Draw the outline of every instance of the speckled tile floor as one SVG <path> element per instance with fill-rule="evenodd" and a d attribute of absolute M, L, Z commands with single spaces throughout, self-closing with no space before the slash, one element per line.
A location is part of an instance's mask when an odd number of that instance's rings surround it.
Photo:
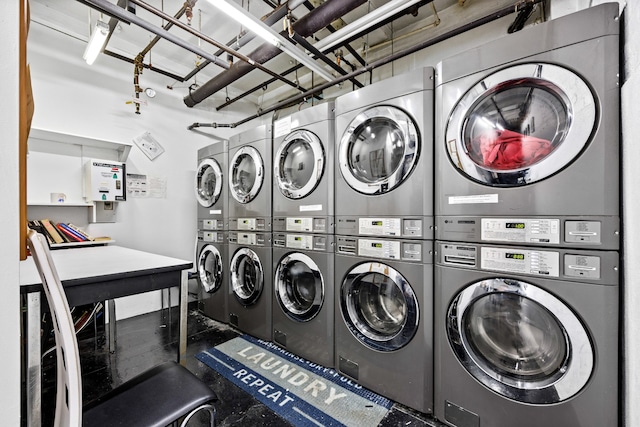
<path fill-rule="evenodd" d="M 176 357 L 177 341 L 177 324 L 178 314 L 175 308 L 172 313 L 170 323 L 167 311 L 159 311 L 119 321 L 117 325 L 117 351 L 112 355 L 104 344 L 97 347 L 92 340 L 80 342 L 81 360 L 83 372 L 83 401 L 87 403 L 136 375 L 162 362 Z M 240 332 L 233 328 L 210 319 L 200 313 L 195 306 L 189 309 L 188 330 L 187 367 L 216 392 L 219 400 L 215 403 L 216 411 L 216 426 L 255 426 L 276 427 L 290 426 L 290 424 L 248 394 L 196 359 L 195 354 L 238 336 Z M 419 413 L 396 403 L 378 427 L 439 427 L 444 426 L 425 414 Z M 52 386 L 46 387 L 46 380 L 43 395 L 43 425 L 52 425 Z M 206 425 L 205 420 L 194 419 L 189 425 Z"/>

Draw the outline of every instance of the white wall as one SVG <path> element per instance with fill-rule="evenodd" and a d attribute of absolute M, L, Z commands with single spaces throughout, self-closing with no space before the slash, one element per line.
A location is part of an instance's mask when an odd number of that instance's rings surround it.
<path fill-rule="evenodd" d="M 2 243 L 0 247 L 0 269 L 2 276 L 0 287 L 0 314 L 2 359 L 2 369 L 0 369 L 0 410 L 2 414 L 2 424 L 16 426 L 20 423 L 20 356 L 19 265 L 19 229 L 18 134 L 19 107 L 18 78 L 19 5 L 18 1 L 0 2 L 0 38 L 3 42 L 3 54 L 0 63 L 0 94 L 0 129 L 2 129 L 2 142 L 0 146 L 0 213 L 4 229 Z"/>

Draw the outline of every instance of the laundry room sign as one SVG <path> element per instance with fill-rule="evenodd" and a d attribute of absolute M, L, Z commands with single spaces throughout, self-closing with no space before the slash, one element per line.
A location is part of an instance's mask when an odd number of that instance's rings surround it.
<path fill-rule="evenodd" d="M 330 368 L 312 363 L 273 344 L 247 335 L 243 335 L 199 354 L 196 357 L 269 407 L 275 412 L 295 425 L 308 425 L 311 420 L 315 425 L 336 426 L 378 425 L 392 405 L 391 401 L 368 390 Z"/>

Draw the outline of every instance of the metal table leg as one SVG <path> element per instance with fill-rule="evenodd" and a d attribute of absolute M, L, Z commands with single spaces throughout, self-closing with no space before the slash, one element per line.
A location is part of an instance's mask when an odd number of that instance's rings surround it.
<path fill-rule="evenodd" d="M 181 273 L 181 280 L 179 298 L 179 330 L 178 361 L 181 365 L 186 366 L 187 329 L 187 317 L 188 295 L 188 271 L 184 269 Z"/>
<path fill-rule="evenodd" d="M 41 320 L 40 292 L 32 292 L 27 294 L 27 388 L 26 392 L 27 396 L 27 426 L 41 427 L 41 422 L 41 340 L 40 336 Z"/>

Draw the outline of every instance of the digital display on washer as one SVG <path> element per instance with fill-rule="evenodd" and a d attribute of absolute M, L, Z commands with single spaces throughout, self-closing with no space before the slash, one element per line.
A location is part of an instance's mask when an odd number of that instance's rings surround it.
<path fill-rule="evenodd" d="M 381 243 L 372 242 L 371 245 L 371 247 L 376 248 L 382 248 L 383 246 L 383 244 Z"/>
<path fill-rule="evenodd" d="M 504 225 L 509 229 L 525 229 L 525 223 L 523 222 L 508 222 Z"/>
<path fill-rule="evenodd" d="M 509 259 L 520 260 L 524 260 L 525 258 L 525 254 L 521 253 L 512 253 L 509 252 L 505 253 L 505 258 Z"/>
<path fill-rule="evenodd" d="M 383 222 L 379 220 L 375 221 L 372 221 L 371 224 L 373 226 L 382 226 L 383 224 Z"/>

